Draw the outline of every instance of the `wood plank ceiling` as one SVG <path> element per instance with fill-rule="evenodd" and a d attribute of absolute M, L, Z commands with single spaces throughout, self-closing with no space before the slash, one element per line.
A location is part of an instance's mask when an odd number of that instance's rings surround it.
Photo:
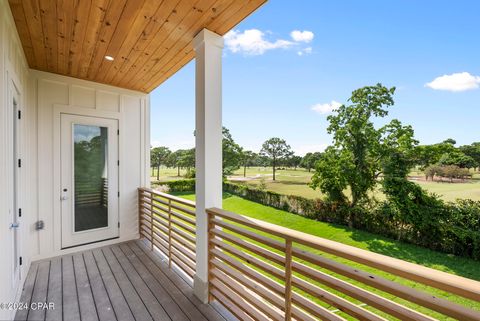
<path fill-rule="evenodd" d="M 23 47 L 30 68 L 93 81 L 149 93 L 195 57 L 191 40 L 202 28 L 208 28 L 222 36 L 265 2 L 266 0 L 30 0 L 8 0 Z M 106 60 L 105 56 L 114 57 L 113 61 Z"/>

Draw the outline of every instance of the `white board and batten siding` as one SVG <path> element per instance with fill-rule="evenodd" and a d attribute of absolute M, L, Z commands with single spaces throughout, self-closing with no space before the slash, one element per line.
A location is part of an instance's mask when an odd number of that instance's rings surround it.
<path fill-rule="evenodd" d="M 120 224 L 119 239 L 110 241 L 111 243 L 138 238 L 137 194 L 137 187 L 148 185 L 149 149 L 149 96 L 145 94 L 87 81 L 31 70 L 30 75 L 34 85 L 37 107 L 37 120 L 38 132 L 37 136 L 38 152 L 38 209 L 39 219 L 44 221 L 45 225 L 44 229 L 38 232 L 38 242 L 34 259 L 40 259 L 79 250 L 79 247 L 61 251 L 61 213 L 59 200 L 61 195 L 60 160 L 60 113 L 118 119 L 119 129 L 119 220 Z M 82 248 L 91 248 L 99 245 L 93 244 Z"/>
<path fill-rule="evenodd" d="M 0 0 L 0 252 L 2 256 L 0 260 L 0 303 L 19 301 L 20 292 L 31 261 L 132 239 L 138 238 L 137 187 L 149 185 L 149 163 L 150 133 L 149 95 L 142 93 L 96 83 L 29 69 L 7 1 Z M 59 147 L 59 120 L 61 112 L 82 115 L 118 119 L 120 133 L 119 138 L 119 217 L 120 227 L 118 239 L 74 248 L 66 250 L 61 250 Z M 17 205 L 22 209 L 19 231 L 20 254 L 23 260 L 21 272 L 22 279 L 15 288 L 12 284 L 13 249 L 10 225 L 14 208 L 13 185 L 14 177 L 13 132 L 14 116 L 11 90 L 17 91 L 18 106 L 21 110 L 22 116 L 18 124 L 18 156 L 22 161 L 18 179 Z M 12 318 L 15 311 L 0 309 L 0 320 Z M 45 221 L 45 228 L 39 231 L 35 230 L 35 223 L 39 220 Z"/>
<path fill-rule="evenodd" d="M 13 182 L 14 178 L 13 131 L 15 113 L 13 107 L 13 92 L 16 92 L 17 100 L 17 106 L 23 111 L 27 110 L 29 69 L 24 54 L 7 1 L 0 1 L 0 251 L 1 255 L 0 264 L 0 303 L 13 302 L 18 299 L 21 288 L 21 283 L 14 284 L 12 276 L 14 261 L 12 229 L 8 228 L 12 222 L 12 217 L 14 210 L 14 186 Z M 18 189 L 22 192 L 17 194 L 17 202 L 24 212 L 36 213 L 36 201 L 35 197 L 36 189 L 34 185 L 35 167 L 21 168 L 18 174 Z M 34 114 L 26 115 L 18 130 L 20 134 L 18 148 L 18 153 L 27 163 L 35 160 L 35 146 L 28 138 L 34 136 L 35 126 Z M 26 236 L 30 233 L 30 218 L 23 216 L 18 230 L 20 251 L 22 255 L 23 263 L 20 267 L 20 275 L 24 276 L 28 272 L 30 252 L 29 243 Z M 0 320 L 6 320 L 11 319 L 14 311 L 3 308 L 0 312 Z"/>

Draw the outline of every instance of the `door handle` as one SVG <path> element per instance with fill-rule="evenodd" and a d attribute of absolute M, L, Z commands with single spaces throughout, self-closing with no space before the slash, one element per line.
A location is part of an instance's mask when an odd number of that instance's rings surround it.
<path fill-rule="evenodd" d="M 69 191 L 67 190 L 69 189 L 65 188 L 63 189 L 63 193 L 61 197 L 60 198 L 61 202 L 62 201 L 68 200 L 68 196 L 65 194 Z"/>
<path fill-rule="evenodd" d="M 19 228 L 19 223 L 11 223 L 9 229 L 14 229 Z"/>

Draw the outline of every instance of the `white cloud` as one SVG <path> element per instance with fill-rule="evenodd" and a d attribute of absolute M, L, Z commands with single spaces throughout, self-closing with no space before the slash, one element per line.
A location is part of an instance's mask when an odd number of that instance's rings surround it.
<path fill-rule="evenodd" d="M 314 37 L 314 33 L 310 31 L 305 30 L 303 31 L 295 30 L 291 32 L 290 35 L 294 41 L 299 42 L 303 42 L 308 43 L 312 41 Z"/>
<path fill-rule="evenodd" d="M 328 144 L 304 144 L 306 145 L 292 146 L 292 148 L 295 153 L 295 155 L 303 156 L 309 152 L 323 152 L 328 146 Z"/>
<path fill-rule="evenodd" d="M 321 114 L 328 114 L 332 112 L 341 106 L 342 104 L 336 101 L 332 100 L 330 103 L 318 104 L 313 105 L 311 108 L 311 110 Z"/>
<path fill-rule="evenodd" d="M 303 31 L 295 30 L 290 33 L 292 40 L 280 39 L 268 39 L 267 35 L 271 32 L 266 32 L 256 29 L 249 29 L 244 31 L 236 30 L 229 31 L 224 37 L 226 48 L 233 53 L 242 53 L 246 55 L 261 55 L 270 50 L 296 48 L 299 55 L 308 54 L 312 52 L 312 47 L 300 48 L 307 43 L 309 43 L 313 40 L 314 36 L 313 32 L 309 31 Z"/>
<path fill-rule="evenodd" d="M 312 47 L 307 47 L 301 50 L 297 51 L 297 53 L 299 56 L 303 56 L 304 54 L 307 55 L 312 53 Z"/>
<path fill-rule="evenodd" d="M 291 47 L 294 43 L 288 40 L 278 39 L 274 41 L 270 41 L 265 38 L 265 33 L 257 29 L 250 29 L 243 32 L 237 30 L 233 30 L 227 33 L 224 37 L 226 46 L 231 52 L 236 53 L 242 52 L 248 55 L 260 55 L 264 54 L 267 50 L 278 49 L 280 48 L 285 49 Z"/>
<path fill-rule="evenodd" d="M 436 78 L 432 81 L 424 85 L 435 90 L 443 90 L 455 92 L 467 91 L 468 90 L 478 89 L 480 86 L 480 76 L 474 76 L 467 72 L 463 72 L 459 73 L 455 73 L 448 75 L 444 75 Z"/>

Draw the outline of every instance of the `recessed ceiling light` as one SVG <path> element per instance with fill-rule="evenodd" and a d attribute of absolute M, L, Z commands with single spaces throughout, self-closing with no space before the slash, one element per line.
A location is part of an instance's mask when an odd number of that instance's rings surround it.
<path fill-rule="evenodd" d="M 105 59 L 109 61 L 113 61 L 115 59 L 112 57 L 107 55 L 106 57 L 105 55 Z"/>

